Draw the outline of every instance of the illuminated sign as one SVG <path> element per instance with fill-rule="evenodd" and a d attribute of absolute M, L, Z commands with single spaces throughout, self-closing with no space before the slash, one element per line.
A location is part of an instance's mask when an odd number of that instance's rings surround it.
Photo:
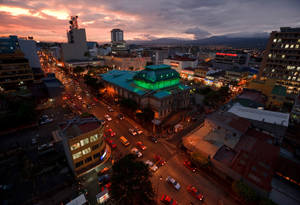
<path fill-rule="evenodd" d="M 216 55 L 227 56 L 235 56 L 236 58 L 237 54 L 223 53 L 216 53 Z"/>

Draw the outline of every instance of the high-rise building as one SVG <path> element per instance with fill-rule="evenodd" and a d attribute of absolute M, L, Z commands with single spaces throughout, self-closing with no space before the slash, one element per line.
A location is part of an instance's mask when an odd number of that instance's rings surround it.
<path fill-rule="evenodd" d="M 77 15 L 76 17 L 71 17 L 71 20 L 69 21 L 70 25 L 70 29 L 67 33 L 68 41 L 68 43 L 62 44 L 62 56 L 64 61 L 67 62 L 79 60 L 86 60 L 87 58 L 86 54 L 88 50 L 87 46 L 86 35 L 85 29 L 81 28 L 78 28 L 77 17 L 78 19 Z"/>
<path fill-rule="evenodd" d="M 122 42 L 124 41 L 123 34 L 123 30 L 119 29 L 115 29 L 111 30 L 111 42 Z"/>
<path fill-rule="evenodd" d="M 281 27 L 279 31 L 275 31 L 271 32 L 267 47 L 264 54 L 263 59 L 260 70 L 259 76 L 263 79 L 267 78 L 271 79 L 275 79 L 277 84 L 285 86 L 287 89 L 287 93 L 292 93 L 297 94 L 300 90 L 300 28 Z"/>

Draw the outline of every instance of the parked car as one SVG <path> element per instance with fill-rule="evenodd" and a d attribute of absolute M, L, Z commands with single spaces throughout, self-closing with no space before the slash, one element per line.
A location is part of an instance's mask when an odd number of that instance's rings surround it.
<path fill-rule="evenodd" d="M 145 150 L 148 148 L 140 141 L 139 140 L 136 144 L 140 149 L 144 151 Z"/>
<path fill-rule="evenodd" d="M 158 168 L 152 161 L 148 160 L 144 162 L 146 163 L 144 164 L 148 165 L 149 169 L 154 172 L 155 172 L 159 169 Z"/>
<path fill-rule="evenodd" d="M 138 128 L 135 129 L 135 130 L 139 135 L 144 133 L 143 132 L 143 131 Z"/>
<path fill-rule="evenodd" d="M 142 157 L 144 155 L 135 147 L 134 147 L 131 149 L 131 153 L 135 154 L 138 158 Z"/>
<path fill-rule="evenodd" d="M 113 131 L 111 128 L 107 130 L 107 131 L 111 137 L 115 136 L 117 134 L 114 132 Z"/>
<path fill-rule="evenodd" d="M 188 187 L 187 185 L 187 191 L 191 194 L 197 199 L 200 201 L 203 201 L 204 197 L 202 193 L 193 186 L 189 185 Z"/>
<path fill-rule="evenodd" d="M 107 121 L 112 121 L 112 118 L 107 114 L 104 116 Z"/>
<path fill-rule="evenodd" d="M 157 165 L 162 166 L 166 164 L 166 161 L 159 155 L 154 155 L 154 161 L 155 161 Z"/>
<path fill-rule="evenodd" d="M 133 129 L 131 128 L 127 131 L 130 131 L 128 132 L 134 136 L 137 135 L 137 132 Z"/>
<path fill-rule="evenodd" d="M 187 160 L 184 161 L 184 166 L 189 169 L 193 172 L 197 171 L 196 170 L 196 167 L 193 165 L 191 161 Z"/>
<path fill-rule="evenodd" d="M 160 199 L 162 203 L 169 205 L 178 205 L 177 201 L 173 199 L 167 195 L 162 195 L 161 199 Z"/>
<path fill-rule="evenodd" d="M 123 136 L 121 136 L 120 139 L 123 145 L 125 146 L 129 146 L 130 144 L 128 140 Z"/>
<path fill-rule="evenodd" d="M 170 176 L 167 176 L 166 181 L 167 182 L 173 186 L 177 191 L 180 190 L 181 186 L 180 185 L 175 179 Z"/>
<path fill-rule="evenodd" d="M 112 139 L 108 138 L 106 138 L 105 141 L 110 145 L 112 149 L 116 149 L 117 147 L 117 146 Z"/>

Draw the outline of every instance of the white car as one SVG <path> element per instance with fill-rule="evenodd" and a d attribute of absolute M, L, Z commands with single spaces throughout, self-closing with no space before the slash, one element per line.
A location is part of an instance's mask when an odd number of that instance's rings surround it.
<path fill-rule="evenodd" d="M 107 121 L 112 121 L 112 118 L 107 114 L 104 116 Z"/>
<path fill-rule="evenodd" d="M 144 162 L 146 163 L 144 164 L 148 165 L 150 170 L 154 172 L 156 172 L 158 169 L 159 168 L 155 165 L 154 164 L 152 161 L 148 160 Z"/>
<path fill-rule="evenodd" d="M 130 128 L 129 131 L 129 133 L 133 135 L 133 136 L 137 135 L 137 132 L 133 129 Z"/>
<path fill-rule="evenodd" d="M 176 190 L 179 190 L 181 187 L 179 183 L 173 178 L 169 176 L 167 176 L 166 181 L 172 185 Z"/>
<path fill-rule="evenodd" d="M 144 133 L 143 132 L 143 131 L 138 128 L 135 129 L 136 131 L 139 135 Z"/>
<path fill-rule="evenodd" d="M 131 150 L 132 153 L 134 154 L 139 158 L 143 156 L 141 152 L 135 147 L 134 146 Z"/>

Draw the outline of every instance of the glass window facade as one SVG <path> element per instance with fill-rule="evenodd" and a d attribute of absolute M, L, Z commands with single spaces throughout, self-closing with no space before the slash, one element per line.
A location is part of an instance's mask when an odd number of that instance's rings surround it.
<path fill-rule="evenodd" d="M 87 154 L 91 152 L 91 148 L 89 147 L 86 149 L 82 150 L 83 155 Z"/>
<path fill-rule="evenodd" d="M 80 140 L 81 147 L 82 146 L 83 146 L 89 143 L 89 139 L 88 138 L 84 138 L 86 139 Z"/>
<path fill-rule="evenodd" d="M 82 152 L 80 152 L 82 151 L 78 152 L 72 155 L 74 160 L 82 156 Z"/>
<path fill-rule="evenodd" d="M 98 140 L 98 134 L 94 134 L 96 135 L 92 135 L 90 138 L 90 142 L 93 142 Z"/>

